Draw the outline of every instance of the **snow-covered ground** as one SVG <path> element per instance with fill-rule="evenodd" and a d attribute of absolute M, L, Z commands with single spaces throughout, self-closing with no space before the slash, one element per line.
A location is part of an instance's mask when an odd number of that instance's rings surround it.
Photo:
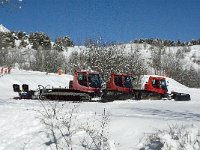
<path fill-rule="evenodd" d="M 194 89 L 188 88 L 169 78 L 168 88 L 175 91 L 189 93 L 191 96 L 191 101 L 184 102 L 170 101 L 149 101 L 145 100 L 137 101 L 130 100 L 124 101 L 116 101 L 108 103 L 103 103 L 87 102 L 75 104 L 73 103 L 67 102 L 68 108 L 73 107 L 73 105 L 79 105 L 76 112 L 79 116 L 79 120 L 90 120 L 94 114 L 102 114 L 105 107 L 106 112 L 110 114 L 109 134 L 109 140 L 111 144 L 111 149 L 122 150 L 136 150 L 141 139 L 144 135 L 155 131 L 155 129 L 164 129 L 171 125 L 186 125 L 194 124 L 200 129 L 200 89 Z M 48 139 L 43 132 L 45 129 L 39 118 L 40 112 L 43 108 L 40 102 L 36 100 L 12 100 L 13 97 L 18 95 L 12 91 L 12 84 L 16 83 L 19 84 L 29 84 L 31 89 L 36 89 L 38 84 L 49 85 L 55 87 L 68 87 L 68 83 L 72 76 L 68 75 L 47 74 L 43 72 L 24 71 L 22 70 L 13 69 L 10 74 L 5 75 L 0 78 L 0 150 L 9 150 L 32 149 L 36 150 L 41 149 L 51 149 L 44 144 Z"/>

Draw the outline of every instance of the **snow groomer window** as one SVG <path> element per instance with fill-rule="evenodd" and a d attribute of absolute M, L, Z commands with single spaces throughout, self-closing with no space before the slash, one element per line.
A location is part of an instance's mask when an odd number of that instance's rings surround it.
<path fill-rule="evenodd" d="M 122 87 L 123 87 L 122 76 L 115 76 L 114 79 L 115 85 Z"/>
<path fill-rule="evenodd" d="M 132 78 L 129 76 L 124 76 L 124 86 L 127 88 L 132 88 Z"/>
<path fill-rule="evenodd" d="M 152 86 L 155 88 L 159 88 L 159 80 L 153 79 L 152 82 Z"/>
<path fill-rule="evenodd" d="M 101 82 L 99 74 L 89 74 L 88 77 L 88 82 L 90 87 L 99 88 L 101 88 Z"/>
<path fill-rule="evenodd" d="M 80 85 L 87 86 L 87 74 L 85 73 L 79 73 L 78 76 L 78 82 Z"/>

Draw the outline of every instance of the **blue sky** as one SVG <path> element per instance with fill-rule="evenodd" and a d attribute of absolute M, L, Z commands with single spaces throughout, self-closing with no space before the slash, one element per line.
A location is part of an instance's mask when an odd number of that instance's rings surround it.
<path fill-rule="evenodd" d="M 127 42 L 135 39 L 144 38 L 156 38 L 176 40 L 187 41 L 200 38 L 200 0 L 23 0 L 21 3 L 16 0 L 11 0 L 12 3 L 3 7 L 0 7 L 0 24 L 2 24 L 11 30 L 16 31 L 21 30 L 27 32 L 43 31 L 50 36 L 52 40 L 59 36 L 69 35 L 76 44 L 80 44 L 84 42 L 85 39 L 102 37 L 106 41 L 110 41 Z M 21 10 L 16 8 L 21 5 Z"/>

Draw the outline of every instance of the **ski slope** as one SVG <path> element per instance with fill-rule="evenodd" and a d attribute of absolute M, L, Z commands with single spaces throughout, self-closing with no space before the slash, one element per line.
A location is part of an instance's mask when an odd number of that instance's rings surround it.
<path fill-rule="evenodd" d="M 138 146 L 142 137 L 146 134 L 152 133 L 156 129 L 164 129 L 173 124 L 180 125 L 194 124 L 200 129 L 200 89 L 192 89 L 184 86 L 170 78 L 167 78 L 169 91 L 175 90 L 173 91 L 188 93 L 191 95 L 191 101 L 184 102 L 168 101 L 149 101 L 145 100 L 137 101 L 130 100 L 124 101 L 116 101 L 108 103 L 100 103 L 86 102 L 77 104 L 75 103 L 67 102 L 67 106 L 66 110 L 78 104 L 77 113 L 79 121 L 89 121 L 90 123 L 95 122 L 94 114 L 102 114 L 105 107 L 106 112 L 110 114 L 110 120 L 108 132 L 109 141 L 110 145 L 109 149 L 114 150 L 136 150 L 140 148 Z M 29 84 L 31 90 L 36 89 L 39 84 L 46 86 L 47 85 L 55 87 L 68 87 L 68 82 L 72 79 L 72 75 L 67 75 L 47 74 L 44 72 L 24 71 L 24 70 L 13 69 L 10 74 L 0 77 L 0 129 L 0 150 L 14 150 L 29 149 L 33 150 L 44 149 L 51 149 L 49 146 L 45 145 L 49 138 L 44 134 L 45 128 L 40 119 L 40 112 L 43 108 L 40 102 L 36 100 L 12 100 L 13 97 L 18 95 L 12 91 L 12 84 L 16 83 L 19 84 Z M 74 149 L 81 149 L 79 146 Z M 77 136 L 82 135 L 79 132 Z"/>

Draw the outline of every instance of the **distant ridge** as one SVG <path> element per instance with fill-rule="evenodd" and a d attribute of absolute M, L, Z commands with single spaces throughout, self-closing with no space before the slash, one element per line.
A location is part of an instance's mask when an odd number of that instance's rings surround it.
<path fill-rule="evenodd" d="M 3 32 L 6 33 L 11 31 L 9 30 L 1 24 L 0 25 L 0 32 Z"/>

